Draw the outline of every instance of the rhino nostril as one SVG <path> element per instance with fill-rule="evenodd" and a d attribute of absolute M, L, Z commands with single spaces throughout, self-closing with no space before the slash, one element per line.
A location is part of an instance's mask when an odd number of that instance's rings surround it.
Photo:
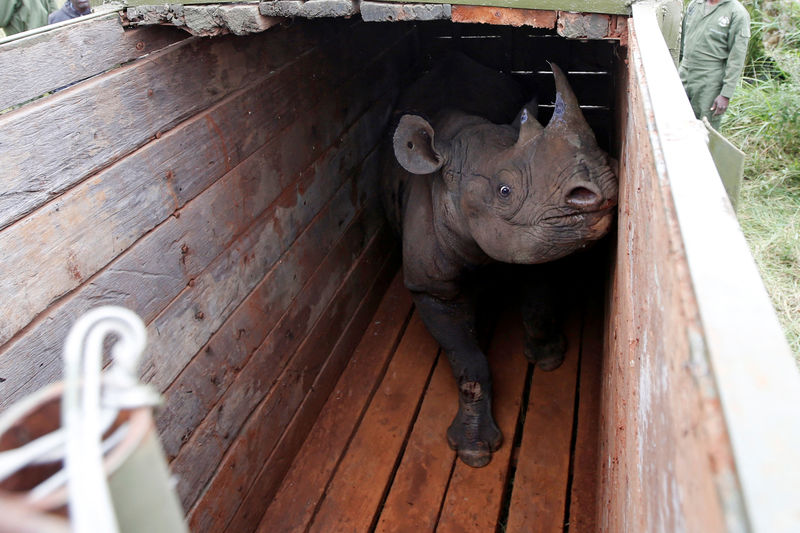
<path fill-rule="evenodd" d="M 566 195 L 566 203 L 577 208 L 590 208 L 599 206 L 602 202 L 602 198 L 599 193 L 585 186 L 576 186 Z"/>

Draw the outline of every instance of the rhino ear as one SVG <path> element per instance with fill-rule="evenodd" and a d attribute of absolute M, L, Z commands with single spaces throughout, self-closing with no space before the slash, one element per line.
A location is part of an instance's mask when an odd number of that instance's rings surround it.
<path fill-rule="evenodd" d="M 434 131 L 431 125 L 422 117 L 415 115 L 403 115 L 400 120 L 393 136 L 393 144 L 395 156 L 399 164 L 408 171 L 414 174 L 429 174 L 441 168 L 444 159 L 434 146 Z"/>
<path fill-rule="evenodd" d="M 519 124 L 519 135 L 517 141 L 517 146 L 522 146 L 532 141 L 538 137 L 543 133 L 544 129 L 534 116 L 529 110 L 527 105 L 522 110 L 512 125 L 516 125 Z"/>
<path fill-rule="evenodd" d="M 556 97 L 554 113 L 548 125 L 564 122 L 569 125 L 576 128 L 584 126 L 588 128 L 588 124 L 585 120 L 581 111 L 576 97 L 563 71 L 555 63 L 550 63 L 555 78 L 556 92 Z"/>

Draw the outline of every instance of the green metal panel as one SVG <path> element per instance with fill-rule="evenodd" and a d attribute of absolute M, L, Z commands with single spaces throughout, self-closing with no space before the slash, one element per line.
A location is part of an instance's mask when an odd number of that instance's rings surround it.
<path fill-rule="evenodd" d="M 631 0 L 458 0 L 446 2 L 431 0 L 378 0 L 400 3 L 420 3 L 453 4 L 532 9 L 555 10 L 577 12 L 617 14 L 629 15 Z M 126 4 L 130 6 L 176 4 L 204 4 L 243 3 L 226 0 L 127 0 Z"/>
<path fill-rule="evenodd" d="M 736 209 L 743 176 L 745 158 L 745 154 L 711 126 L 707 119 L 703 117 L 703 122 L 708 132 L 709 138 L 708 148 L 732 205 Z"/>

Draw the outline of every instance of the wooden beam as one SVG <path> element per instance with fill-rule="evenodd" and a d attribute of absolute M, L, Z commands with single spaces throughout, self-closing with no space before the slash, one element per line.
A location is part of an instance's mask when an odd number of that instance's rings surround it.
<path fill-rule="evenodd" d="M 332 320 L 322 333 L 325 337 L 316 336 L 303 350 L 331 352 L 292 419 L 253 483 L 252 487 L 226 529 L 230 533 L 255 530 L 263 516 L 265 503 L 272 500 L 293 460 L 314 425 L 323 406 L 337 385 L 337 379 L 353 356 L 359 357 L 354 352 L 362 338 L 366 338 L 365 330 L 373 318 L 376 308 L 399 266 L 399 254 L 394 250 L 386 259 L 363 299 L 347 325 L 343 327 Z M 365 279 L 359 279 L 354 285 L 345 289 L 358 293 L 369 281 Z M 342 334 L 332 349 L 326 350 L 326 337 L 334 338 L 343 329 Z M 383 370 L 386 362 L 379 359 L 376 363 Z M 347 397 L 345 404 L 350 408 L 352 398 Z M 378 353 L 369 353 L 370 359 L 379 357 Z M 303 502 L 307 502 L 310 494 L 305 492 Z M 393 336 L 389 335 L 387 341 L 394 341 Z M 332 445 L 331 441 L 325 441 L 326 446 Z M 287 529 L 278 529 L 272 531 L 290 531 Z M 402 318 L 400 326 L 406 322 Z M 334 400 L 343 400 L 334 396 Z"/>
<path fill-rule="evenodd" d="M 155 51 L 188 37 L 187 33 L 167 28 L 145 28 L 125 31 L 120 23 L 118 13 L 111 13 L 95 19 L 81 20 L 57 30 L 38 33 L 0 45 L 0 70 L 12 83 L 0 84 L 0 111 L 71 84 L 91 77 Z"/>
<path fill-rule="evenodd" d="M 233 518 L 272 452 L 314 382 L 319 370 L 334 347 L 340 332 L 344 331 L 367 290 L 381 270 L 391 246 L 386 238 L 388 231 L 378 233 L 359 256 L 354 267 L 324 310 L 324 315 L 312 328 L 302 344 L 287 364 L 264 398 L 248 410 L 252 414 L 230 448 L 217 466 L 214 476 L 198 502 L 187 514 L 192 531 L 224 531 Z M 261 353 L 261 361 L 254 357 L 253 362 L 266 369 L 270 353 Z M 184 465 L 190 473 L 196 464 L 191 462 Z M 270 384 L 264 380 L 261 390 Z M 234 403 L 239 400 L 235 396 L 231 398 Z M 296 448 L 285 453 L 296 453 Z M 238 498 L 231 498 L 236 493 Z"/>
<path fill-rule="evenodd" d="M 451 21 L 455 22 L 472 23 L 482 23 L 511 26 L 528 26 L 536 28 L 549 29 L 555 28 L 558 16 L 557 11 L 529 9 L 507 8 L 479 6 L 462 6 L 454 5 L 452 9 Z"/>
<path fill-rule="evenodd" d="M 631 0 L 460 0 L 444 2 L 432 0 L 422 0 L 411 2 L 407 0 L 381 0 L 384 1 L 411 4 L 411 3 L 469 5 L 531 9 L 595 13 L 618 14 L 629 15 Z M 168 3 L 173 4 L 215 4 L 234 3 L 233 0 L 228 2 L 217 0 L 176 0 Z M 127 0 L 127 6 L 156 5 L 155 0 Z"/>
<path fill-rule="evenodd" d="M 403 286 L 402 275 L 398 274 L 387 292 L 370 325 L 327 401 L 312 431 L 308 436 L 278 491 L 264 514 L 258 529 L 261 533 L 270 533 L 280 531 L 302 531 L 307 527 L 313 516 L 316 505 L 322 498 L 328 481 L 345 450 L 371 397 L 385 370 L 403 331 L 412 308 L 410 293 Z M 268 461 L 264 469 L 271 466 Z"/>
<path fill-rule="evenodd" d="M 324 498 L 310 527 L 310 532 L 355 531 L 368 531 L 374 519 L 385 489 L 391 478 L 394 465 L 413 422 L 416 409 L 433 368 L 440 347 L 427 331 L 419 316 L 415 314 L 410 323 L 384 377 L 367 410 L 362 421 L 328 487 Z M 447 446 L 443 440 L 442 446 Z"/>
<path fill-rule="evenodd" d="M 263 16 L 259 11 L 259 6 L 256 2 L 251 4 L 193 6 L 171 5 L 146 5 L 129 7 L 126 11 L 126 25 L 136 26 L 141 25 L 164 24 L 176 26 L 194 35 L 201 36 L 214 36 L 232 33 L 236 35 L 245 35 L 262 32 L 285 20 L 281 18 Z"/>
<path fill-rule="evenodd" d="M 456 0 L 447 2 L 453 5 L 466 5 L 481 6 L 558 11 L 630 15 L 630 0 Z M 433 0 L 419 0 L 419 3 L 443 3 Z M 408 0 L 386 0 L 384 1 L 406 3 Z"/>
<path fill-rule="evenodd" d="M 580 353 L 581 307 L 574 310 L 567 322 L 565 332 L 569 342 L 564 362 L 559 368 L 551 372 L 534 371 L 517 466 L 514 479 L 508 518 L 505 531 L 511 533 L 522 533 L 529 531 L 533 522 L 540 531 L 560 531 L 564 529 L 564 523 L 573 426 L 573 417 Z"/>

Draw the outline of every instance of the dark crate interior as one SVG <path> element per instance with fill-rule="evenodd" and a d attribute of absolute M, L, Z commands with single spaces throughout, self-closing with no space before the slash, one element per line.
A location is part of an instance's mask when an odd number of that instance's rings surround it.
<path fill-rule="evenodd" d="M 604 252 L 586 258 L 594 275 L 585 293 L 574 299 L 566 326 L 569 348 L 565 363 L 554 373 L 537 372 L 522 356 L 522 334 L 518 315 L 505 303 L 500 320 L 489 328 L 486 341 L 495 383 L 494 413 L 506 440 L 488 467 L 475 470 L 461 463 L 447 446 L 444 433 L 456 410 L 456 388 L 446 359 L 419 320 L 399 273 L 388 289 L 361 340 L 279 487 L 253 487 L 251 496 L 268 502 L 257 531 L 549 531 L 588 528 L 595 520 L 600 373 L 602 354 Z M 434 22 L 413 24 L 419 59 L 404 79 L 408 80 L 451 50 L 459 50 L 482 63 L 515 76 L 531 94 L 539 94 L 539 120 L 545 125 L 553 111 L 554 87 L 548 61 L 556 63 L 567 72 L 584 113 L 604 149 L 614 151 L 614 107 L 617 44 L 610 42 L 566 40 L 551 32 L 524 28 Z"/>
<path fill-rule="evenodd" d="M 522 354 L 519 321 L 502 319 L 489 326 L 486 340 L 496 378 L 494 408 L 506 441 L 487 468 L 473 470 L 456 461 L 443 436 L 456 407 L 449 367 L 415 313 L 401 279 L 398 240 L 385 223 L 378 201 L 380 151 L 399 91 L 447 51 L 459 50 L 488 66 L 512 74 L 539 100 L 539 121 L 546 123 L 553 109 L 554 85 L 548 59 L 565 70 L 601 146 L 619 158 L 620 73 L 625 70 L 617 41 L 570 41 L 546 30 L 445 22 L 365 23 L 359 19 L 291 20 L 250 36 L 192 37 L 177 28 L 147 27 L 122 30 L 115 15 L 88 25 L 78 24 L 53 32 L 53 39 L 97 34 L 114 44 L 113 64 L 76 78 L 65 67 L 44 96 L 2 115 L 2 144 L 10 161 L 7 198 L 0 202 L 0 245 L 8 268 L 1 294 L 25 302 L 8 308 L 0 332 L 0 410 L 61 377 L 61 343 L 77 317 L 99 304 L 125 306 L 141 316 L 149 334 L 140 376 L 165 398 L 155 417 L 157 428 L 191 531 L 354 531 L 381 530 L 516 531 L 592 528 L 596 498 L 594 485 L 607 247 L 584 263 L 581 284 L 591 288 L 570 304 L 568 359 L 559 370 L 547 374 L 530 368 Z M 52 149 L 30 156 L 30 138 Z M 513 308 L 496 314 L 514 317 Z"/>

